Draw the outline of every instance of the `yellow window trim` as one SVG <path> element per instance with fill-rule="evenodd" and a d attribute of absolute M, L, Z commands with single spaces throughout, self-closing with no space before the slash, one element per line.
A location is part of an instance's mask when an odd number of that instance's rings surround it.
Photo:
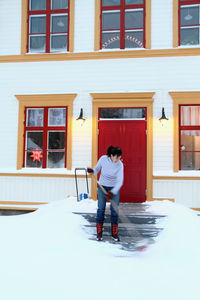
<path fill-rule="evenodd" d="M 200 92 L 169 92 L 169 93 L 173 100 L 173 109 L 174 129 L 174 135 L 173 133 L 174 139 L 174 150 L 173 148 L 174 156 L 174 161 L 173 168 L 174 172 L 178 172 L 179 170 L 179 105 L 189 104 L 187 105 L 193 104 L 200 105 Z"/>
<path fill-rule="evenodd" d="M 178 34 L 179 30 L 178 25 L 178 18 L 179 18 L 178 14 L 179 0 L 173 0 L 173 47 L 175 48 L 179 46 L 178 43 Z"/>
<path fill-rule="evenodd" d="M 25 115 L 24 113 L 25 107 L 41 107 L 50 106 L 54 107 L 59 106 L 67 106 L 68 108 L 67 123 L 68 121 L 67 128 L 67 153 L 66 166 L 65 166 L 68 170 L 72 170 L 72 131 L 73 109 L 73 102 L 77 94 L 52 94 L 48 95 L 15 95 L 15 96 L 19 102 L 18 128 L 18 133 L 17 156 L 17 170 L 21 169 L 23 166 L 23 161 L 24 139 L 24 125 Z"/>
<path fill-rule="evenodd" d="M 30 0 L 21 0 L 21 42 L 21 55 L 25 55 L 27 52 L 27 27 L 28 5 L 28 1 Z M 69 28 L 69 52 L 73 52 L 74 50 L 74 0 L 69 0 L 69 4 L 70 10 L 69 15 L 70 13 Z M 42 54 L 40 55 L 46 55 L 44 54 L 46 53 Z"/>
<path fill-rule="evenodd" d="M 154 93 L 150 93 L 92 93 L 91 95 L 93 99 L 92 129 L 92 164 L 93 168 L 96 165 L 98 157 L 98 109 L 101 107 L 146 107 L 147 109 L 147 170 L 147 200 L 152 200 L 153 190 L 152 180 L 153 168 L 153 104 L 154 100 L 153 97 Z M 95 199 L 97 198 L 96 189 L 96 184 L 94 180 L 92 180 L 92 198 Z"/>
<path fill-rule="evenodd" d="M 145 49 L 150 49 L 151 47 L 151 0 L 145 0 Z M 94 33 L 95 31 L 94 42 L 94 50 L 96 51 L 100 50 L 100 15 L 101 11 L 100 0 L 95 0 L 95 26 Z"/>

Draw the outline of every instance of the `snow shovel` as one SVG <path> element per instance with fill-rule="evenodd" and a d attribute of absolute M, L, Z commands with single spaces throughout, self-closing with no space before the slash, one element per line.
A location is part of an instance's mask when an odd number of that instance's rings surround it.
<path fill-rule="evenodd" d="M 84 199 L 88 199 L 89 198 L 88 194 L 89 196 L 89 187 L 88 182 L 87 169 L 85 168 L 75 168 L 75 177 L 76 189 L 77 197 L 77 201 L 80 201 Z M 85 193 L 80 193 L 79 195 L 78 186 L 77 171 L 81 171 L 79 170 L 84 170 L 85 172 L 86 186 L 87 192 Z"/>
<path fill-rule="evenodd" d="M 138 242 L 137 246 L 137 250 L 139 251 L 143 251 L 146 250 L 149 244 L 149 241 L 146 239 L 141 240 L 143 241 Z M 128 219 L 126 215 L 121 212 L 120 213 L 119 217 L 122 223 L 127 224 L 131 224 L 130 220 Z M 94 178 L 98 185 L 105 195 L 108 195 L 108 193 L 104 188 L 99 182 L 95 176 L 96 175 L 92 174 L 93 178 Z M 108 200 L 109 200 L 112 205 L 112 206 L 117 213 L 118 213 L 118 207 L 113 200 L 109 198 Z M 137 231 L 139 230 L 134 229 L 134 236 L 137 237 L 141 237 L 141 234 Z"/>

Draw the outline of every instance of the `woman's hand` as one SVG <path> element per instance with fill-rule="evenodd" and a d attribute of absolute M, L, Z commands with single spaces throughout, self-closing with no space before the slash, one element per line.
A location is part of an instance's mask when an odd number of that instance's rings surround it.
<path fill-rule="evenodd" d="M 93 174 L 94 172 L 95 171 L 91 168 L 87 168 L 87 172 L 90 174 Z"/>
<path fill-rule="evenodd" d="M 107 197 L 110 201 L 112 199 L 114 195 L 113 194 L 112 192 L 108 191 L 107 193 Z"/>

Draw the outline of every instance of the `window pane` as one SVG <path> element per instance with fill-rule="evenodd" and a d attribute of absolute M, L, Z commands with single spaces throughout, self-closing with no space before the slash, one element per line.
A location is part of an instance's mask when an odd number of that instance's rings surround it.
<path fill-rule="evenodd" d="M 181 25 L 191 25 L 195 24 L 195 25 L 199 24 L 199 6 L 194 6 L 196 7 L 181 7 Z"/>
<path fill-rule="evenodd" d="M 108 12 L 103 12 L 102 17 L 102 29 L 120 29 L 120 12 L 116 11 L 118 12 L 112 12 L 106 13 Z"/>
<path fill-rule="evenodd" d="M 200 106 L 181 106 L 181 126 L 200 126 Z"/>
<path fill-rule="evenodd" d="M 102 33 L 102 49 L 109 48 L 107 49 L 111 48 L 109 49 L 116 48 L 120 48 L 120 34 L 119 32 L 115 32 L 113 33 Z"/>
<path fill-rule="evenodd" d="M 65 168 L 65 153 L 63 152 L 48 152 L 48 156 L 47 167 L 50 168 Z"/>
<path fill-rule="evenodd" d="M 64 108 L 50 108 L 49 111 L 49 116 L 48 125 L 51 126 L 65 126 L 66 124 L 66 109 Z"/>
<path fill-rule="evenodd" d="M 182 130 L 181 133 L 181 151 L 200 151 L 200 130 Z"/>
<path fill-rule="evenodd" d="M 60 149 L 64 150 L 65 148 L 65 132 L 49 132 L 48 135 L 48 149 Z"/>
<path fill-rule="evenodd" d="M 181 45 L 194 45 L 199 44 L 199 28 L 183 28 L 185 29 L 181 29 L 180 35 Z"/>
<path fill-rule="evenodd" d="M 41 151 L 40 153 L 40 151 L 36 153 L 37 152 L 28 152 L 30 151 L 26 152 L 26 167 L 34 167 L 41 168 L 42 166 L 42 161 L 43 161 L 41 156 L 43 156 Z"/>
<path fill-rule="evenodd" d="M 135 32 L 131 31 L 126 31 L 125 34 L 125 48 L 142 48 L 143 46 L 143 31 L 133 31 Z"/>
<path fill-rule="evenodd" d="M 181 155 L 181 170 L 200 170 L 200 152 L 182 152 Z"/>
<path fill-rule="evenodd" d="M 38 109 L 27 109 L 27 126 L 31 127 L 40 126 L 38 127 L 43 126 L 43 118 L 44 110 L 42 109 L 36 108 Z"/>
<path fill-rule="evenodd" d="M 120 1 L 122 0 L 103 0 L 102 3 L 103 6 L 109 6 L 120 5 Z"/>
<path fill-rule="evenodd" d="M 135 4 L 144 4 L 144 0 L 126 0 L 125 4 L 126 2 L 126 5 Z"/>
<path fill-rule="evenodd" d="M 68 0 L 52 0 L 52 9 L 67 9 L 68 7 Z"/>
<path fill-rule="evenodd" d="M 39 132 L 29 131 L 28 133 L 27 131 L 27 137 L 26 135 L 27 140 L 26 143 L 26 150 L 31 150 L 35 149 L 42 150 L 43 146 L 43 132 Z"/>
<path fill-rule="evenodd" d="M 68 15 L 60 15 L 62 16 L 57 15 L 56 16 L 52 16 L 51 32 L 55 32 L 53 33 L 60 32 L 67 32 L 68 28 Z"/>
<path fill-rule="evenodd" d="M 45 33 L 46 31 L 46 17 L 44 16 L 38 16 L 40 17 L 36 16 L 31 16 L 30 19 L 30 33 Z"/>
<path fill-rule="evenodd" d="M 30 0 L 30 10 L 45 10 L 46 8 L 46 0 Z"/>
<path fill-rule="evenodd" d="M 126 11 L 125 14 L 125 28 L 143 28 L 143 11 Z"/>
<path fill-rule="evenodd" d="M 44 36 L 30 36 L 30 43 L 29 50 L 35 52 L 45 52 L 46 44 L 46 37 Z"/>
<path fill-rule="evenodd" d="M 144 119 L 145 117 L 145 108 L 125 108 L 121 109 L 116 108 L 112 109 L 107 108 L 103 109 L 100 109 L 100 118 L 103 119 L 140 119 Z"/>
<path fill-rule="evenodd" d="M 51 35 L 51 50 L 56 51 L 56 50 L 63 51 L 63 50 L 67 51 L 67 35 Z"/>

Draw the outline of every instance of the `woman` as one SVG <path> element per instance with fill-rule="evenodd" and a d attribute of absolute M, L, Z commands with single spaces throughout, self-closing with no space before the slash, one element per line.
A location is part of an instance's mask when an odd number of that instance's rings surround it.
<path fill-rule="evenodd" d="M 111 230 L 112 238 L 116 241 L 120 241 L 118 234 L 118 218 L 119 196 L 119 191 L 123 183 L 123 164 L 120 159 L 122 155 L 122 150 L 118 147 L 110 146 L 107 150 L 107 155 L 101 156 L 94 169 L 90 168 L 87 169 L 87 173 L 96 174 L 101 171 L 99 182 L 107 192 L 107 195 L 102 191 L 100 187 L 98 187 L 98 206 L 96 219 L 97 235 L 97 240 L 100 241 L 102 240 L 103 224 L 105 216 L 106 201 L 108 198 L 111 202 L 110 210 L 111 208 Z"/>

